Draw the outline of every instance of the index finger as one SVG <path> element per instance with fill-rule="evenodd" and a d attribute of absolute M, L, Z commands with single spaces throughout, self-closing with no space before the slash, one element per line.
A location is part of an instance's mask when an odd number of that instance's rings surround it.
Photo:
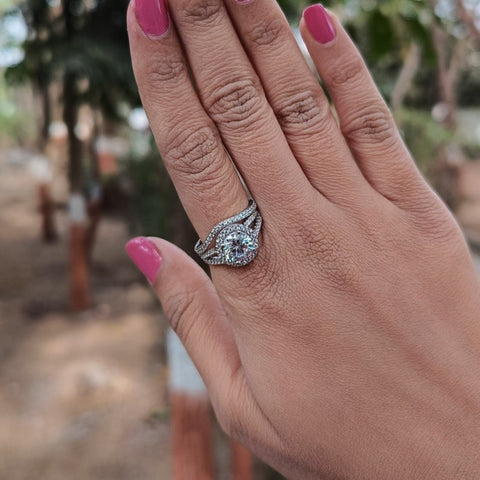
<path fill-rule="evenodd" d="M 242 211 L 247 205 L 247 195 L 237 174 L 225 150 L 220 136 L 215 126 L 202 107 L 189 77 L 188 70 L 174 27 L 169 18 L 164 1 L 137 0 L 130 4 L 127 16 L 132 62 L 142 101 L 160 152 L 186 211 L 199 235 L 203 239 L 213 226 L 221 220 Z"/>

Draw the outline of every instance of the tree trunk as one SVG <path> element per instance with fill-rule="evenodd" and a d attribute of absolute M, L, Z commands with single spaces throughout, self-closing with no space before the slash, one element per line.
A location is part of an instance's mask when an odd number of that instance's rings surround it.
<path fill-rule="evenodd" d="M 167 334 L 167 349 L 169 369 L 170 396 L 172 409 L 172 452 L 173 480 L 214 480 L 213 455 L 213 437 L 210 413 L 210 405 L 206 389 L 196 369 L 180 341 L 174 332 L 169 330 Z"/>
<path fill-rule="evenodd" d="M 457 110 L 456 83 L 461 64 L 461 57 L 463 56 L 464 46 L 462 40 L 457 40 L 450 57 L 448 50 L 448 35 L 439 25 L 433 24 L 433 36 L 434 44 L 438 60 L 438 76 L 440 99 L 447 108 L 447 114 L 443 122 L 444 126 L 451 130 L 455 130 L 457 123 L 456 108 Z"/>
<path fill-rule="evenodd" d="M 40 97 L 41 105 L 41 127 L 39 131 L 38 139 L 38 143 L 39 149 L 42 153 L 45 151 L 49 138 L 49 129 L 51 122 L 51 105 L 50 92 L 49 85 L 42 80 L 41 82 L 38 82 L 38 93 Z"/>
<path fill-rule="evenodd" d="M 70 300 L 71 308 L 76 311 L 80 311 L 89 308 L 90 304 L 90 294 L 88 277 L 87 244 L 87 239 L 88 225 L 85 198 L 80 194 L 74 193 L 70 195 L 69 208 L 70 230 Z"/>
<path fill-rule="evenodd" d="M 447 44 L 445 32 L 441 28 L 434 24 L 434 42 L 436 49 L 438 61 L 438 68 L 437 72 L 441 101 L 447 106 L 447 113 L 443 123 L 450 129 L 454 129 L 456 124 L 456 120 L 454 104 L 454 99 L 452 86 L 449 80 L 447 65 L 446 52 Z"/>
<path fill-rule="evenodd" d="M 453 49 L 449 48 L 449 40 L 447 32 L 437 24 L 433 23 L 433 41 L 438 60 L 438 76 L 440 101 L 447 107 L 447 113 L 442 123 L 448 130 L 455 131 L 457 124 L 457 107 L 456 84 L 461 65 L 465 45 L 462 39 L 457 39 Z M 460 148 L 455 148 L 455 143 L 448 146 L 444 145 L 440 148 L 437 161 L 432 176 L 432 183 L 436 190 L 452 210 L 456 208 L 458 201 L 458 189 L 457 185 L 458 167 L 462 160 L 462 153 Z"/>
<path fill-rule="evenodd" d="M 64 74 L 63 91 L 63 107 L 64 105 L 63 116 L 64 122 L 67 128 L 68 156 L 68 171 L 69 183 L 71 192 L 80 193 L 82 190 L 83 182 L 82 159 L 82 144 L 75 133 L 75 129 L 78 119 L 78 107 L 76 99 L 76 78 L 74 74 L 67 72 Z"/>
<path fill-rule="evenodd" d="M 252 456 L 250 452 L 244 447 L 238 443 L 232 440 L 231 445 L 232 456 L 231 475 L 231 480 L 253 480 L 253 465 Z"/>
<path fill-rule="evenodd" d="M 455 2 L 458 18 L 464 23 L 468 30 L 469 35 L 472 37 L 477 44 L 480 42 L 480 30 L 475 20 L 475 14 L 476 16 L 475 7 L 479 8 L 478 7 L 478 1 L 476 6 L 474 3 L 473 9 L 469 10 L 465 7 L 464 0 L 456 0 Z"/>
<path fill-rule="evenodd" d="M 58 237 L 54 220 L 54 205 L 51 196 L 49 183 L 40 183 L 38 187 L 38 196 L 39 206 L 42 222 L 42 238 L 45 243 L 51 243 L 56 241 Z"/>
<path fill-rule="evenodd" d="M 420 64 L 421 52 L 420 46 L 413 41 L 410 46 L 406 57 L 394 87 L 391 98 L 391 105 L 394 112 L 398 110 L 403 105 L 404 99 L 418 70 Z"/>
<path fill-rule="evenodd" d="M 41 182 L 38 187 L 39 207 L 42 220 L 42 240 L 47 243 L 56 241 L 58 238 L 54 220 L 54 207 L 49 184 Z M 51 121 L 51 103 L 49 86 L 44 77 L 42 71 L 40 74 L 42 80 L 38 82 L 37 88 L 41 103 L 41 127 L 38 133 L 38 148 L 41 153 L 45 152 L 49 138 L 49 128 Z"/>
<path fill-rule="evenodd" d="M 75 133 L 75 127 L 78 120 L 78 107 L 76 99 L 76 79 L 74 74 L 65 71 L 64 78 L 63 101 L 64 108 L 63 115 L 67 130 L 68 154 L 68 174 L 71 194 L 70 201 L 70 286 L 71 296 L 70 303 L 73 310 L 82 310 L 90 307 L 90 297 L 88 276 L 87 230 L 87 220 L 85 200 L 82 194 L 83 179 L 82 158 L 82 145 Z"/>
<path fill-rule="evenodd" d="M 87 252 L 88 260 L 91 261 L 97 232 L 102 213 L 102 191 L 101 176 L 99 164 L 99 155 L 96 147 L 96 143 L 100 133 L 98 118 L 98 113 L 92 109 L 93 127 L 93 132 L 89 144 L 90 169 L 92 180 L 92 184 L 90 188 L 88 202 L 88 207 L 89 225 L 87 235 Z"/>
<path fill-rule="evenodd" d="M 86 249 L 88 261 L 90 262 L 93 254 L 93 250 L 94 246 L 99 223 L 102 215 L 101 200 L 101 184 L 95 184 L 91 189 L 91 196 L 88 201 L 88 208 L 87 206 L 89 221 L 86 239 Z"/>

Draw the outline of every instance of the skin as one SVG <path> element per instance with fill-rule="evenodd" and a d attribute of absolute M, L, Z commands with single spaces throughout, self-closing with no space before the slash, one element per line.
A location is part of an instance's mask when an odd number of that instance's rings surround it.
<path fill-rule="evenodd" d="M 163 239 L 152 239 L 163 259 L 153 286 L 169 319 L 204 378 L 219 420 L 225 431 L 290 479 L 480 479 L 480 287 L 464 238 L 453 217 L 422 177 L 402 141 L 391 116 L 354 45 L 333 15 L 336 38 L 325 46 L 315 41 L 302 19 L 301 32 L 338 115 L 337 123 L 323 92 L 298 49 L 284 16 L 273 0 L 253 0 L 246 4 L 216 0 L 169 0 L 171 25 L 159 39 L 144 35 L 131 4 L 128 19 L 133 64 L 140 92 L 160 151 L 185 208 L 201 239 L 216 223 L 246 208 L 247 198 L 227 151 L 256 201 L 264 219 L 258 257 L 246 268 L 212 267 L 211 279 L 183 252 Z"/>

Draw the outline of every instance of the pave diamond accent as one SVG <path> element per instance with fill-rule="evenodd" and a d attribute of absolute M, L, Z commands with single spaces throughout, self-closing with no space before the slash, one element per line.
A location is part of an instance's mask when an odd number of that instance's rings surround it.
<path fill-rule="evenodd" d="M 238 267 L 246 265 L 256 257 L 258 249 L 258 237 L 262 223 L 262 219 L 254 201 L 250 199 L 249 206 L 245 210 L 238 214 L 225 220 L 214 226 L 203 244 L 200 239 L 195 246 L 195 250 L 206 263 L 213 265 L 226 264 L 230 266 Z M 209 245 L 214 241 L 216 236 L 215 247 L 208 249 Z"/>

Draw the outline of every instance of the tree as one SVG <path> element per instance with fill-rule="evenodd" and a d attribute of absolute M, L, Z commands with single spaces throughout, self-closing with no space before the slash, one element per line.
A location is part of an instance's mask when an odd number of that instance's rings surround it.
<path fill-rule="evenodd" d="M 57 5 L 46 0 L 27 0 L 20 5 L 30 32 L 23 46 L 25 55 L 24 60 L 6 73 L 12 82 L 28 80 L 34 84 L 42 99 L 43 110 L 42 139 L 46 140 L 50 118 L 49 86 L 54 82 L 62 82 L 63 119 L 67 128 L 68 156 L 68 176 L 70 188 L 71 250 L 71 304 L 74 309 L 83 309 L 89 305 L 88 273 L 88 258 L 89 232 L 95 232 L 88 225 L 86 189 L 90 172 L 85 160 L 84 146 L 76 133 L 80 105 L 87 104 L 106 117 L 115 120 L 121 119 L 119 107 L 122 101 L 137 104 L 139 101 L 130 61 L 125 16 L 128 0 L 100 0 L 96 2 L 79 0 L 63 0 Z"/>

